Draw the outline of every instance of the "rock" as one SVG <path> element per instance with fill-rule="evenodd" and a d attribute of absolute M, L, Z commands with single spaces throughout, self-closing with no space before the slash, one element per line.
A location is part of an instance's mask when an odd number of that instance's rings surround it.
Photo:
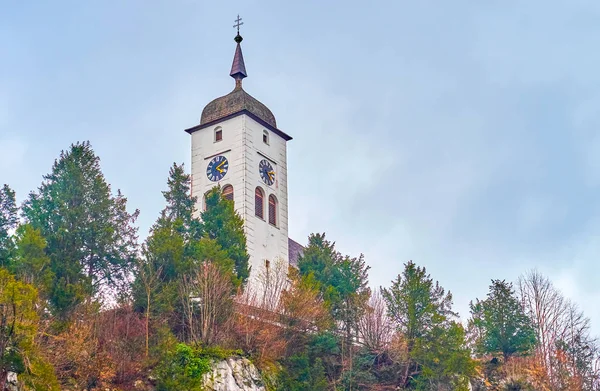
<path fill-rule="evenodd" d="M 241 357 L 231 357 L 227 359 L 220 361 L 214 363 L 212 371 L 204 376 L 204 386 L 207 391 L 266 391 L 262 378 L 258 370 L 248 359 Z"/>
<path fill-rule="evenodd" d="M 12 391 L 19 391 L 19 384 L 17 376 L 17 373 L 13 372 L 8 372 L 7 375 L 7 379 L 6 386 L 7 390 Z"/>

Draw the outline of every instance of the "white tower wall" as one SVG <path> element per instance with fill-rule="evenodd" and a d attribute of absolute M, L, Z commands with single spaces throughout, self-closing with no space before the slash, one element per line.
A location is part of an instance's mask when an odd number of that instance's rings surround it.
<path fill-rule="evenodd" d="M 198 198 L 197 210 L 201 211 L 204 206 L 204 194 L 218 184 L 222 187 L 232 184 L 234 191 L 234 208 L 243 218 L 251 269 L 249 284 L 256 286 L 256 279 L 265 269 L 267 259 L 272 265 L 279 260 L 288 263 L 288 204 L 287 181 L 287 152 L 285 139 L 246 114 L 241 114 L 192 132 L 192 195 Z M 218 182 L 211 182 L 206 175 L 206 169 L 211 159 L 219 155 L 225 156 L 229 162 L 228 173 Z M 259 172 L 259 162 L 263 159 L 267 159 L 275 170 L 275 181 L 271 187 L 262 181 Z M 255 190 L 258 185 L 264 190 L 264 219 L 255 216 Z M 277 223 L 275 227 L 268 222 L 269 210 L 268 197 L 272 194 L 277 198 Z M 215 130 L 219 126 L 222 130 L 222 141 L 215 141 Z M 269 144 L 263 143 L 263 133 L 268 132 Z"/>

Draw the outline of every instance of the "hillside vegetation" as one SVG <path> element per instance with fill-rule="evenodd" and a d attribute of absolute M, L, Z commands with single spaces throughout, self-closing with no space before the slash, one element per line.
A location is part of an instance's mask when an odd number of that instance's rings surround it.
<path fill-rule="evenodd" d="M 374 290 L 368 287 L 368 266 L 363 256 L 342 255 L 324 233 L 310 234 L 297 268 L 288 268 L 281 260 L 273 260 L 252 291 L 247 283 L 250 273 L 242 220 L 217 186 L 207 195 L 207 209 L 195 214 L 190 177 L 179 164 L 171 166 L 164 192 L 165 205 L 144 242 L 140 242 L 135 224 L 139 211 L 129 212 L 125 195 L 112 190 L 101 172 L 100 162 L 89 143 L 77 143 L 61 153 L 37 190 L 32 191 L 19 206 L 9 185 L 0 188 L 0 391 L 6 387 L 9 373 L 16 373 L 23 390 L 127 390 L 194 391 L 203 389 L 203 375 L 209 372 L 214 361 L 237 355 L 249 358 L 260 370 L 268 389 L 291 391 L 360 390 L 482 390 L 600 390 L 599 344 L 590 334 L 589 319 L 544 276 L 535 271 L 525 272 L 517 281 L 491 280 L 488 296 L 472 301 L 468 321 L 462 324 L 453 309 L 452 296 L 423 267 L 412 261 L 402 264 L 389 286 Z"/>

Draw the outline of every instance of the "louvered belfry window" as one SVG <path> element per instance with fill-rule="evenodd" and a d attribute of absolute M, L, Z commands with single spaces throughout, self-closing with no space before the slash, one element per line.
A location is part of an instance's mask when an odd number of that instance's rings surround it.
<path fill-rule="evenodd" d="M 277 201 L 274 195 L 270 195 L 269 198 L 269 223 L 275 226 L 277 226 Z"/>
<path fill-rule="evenodd" d="M 255 215 L 260 218 L 264 220 L 264 195 L 263 190 L 259 187 L 258 186 L 255 190 Z"/>
<path fill-rule="evenodd" d="M 227 185 L 223 188 L 222 193 L 223 197 L 228 200 L 233 201 L 234 197 L 233 187 L 231 185 Z"/>

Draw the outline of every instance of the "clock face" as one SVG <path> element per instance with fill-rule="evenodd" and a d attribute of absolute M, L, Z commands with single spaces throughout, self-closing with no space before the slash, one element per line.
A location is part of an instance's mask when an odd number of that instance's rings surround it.
<path fill-rule="evenodd" d="M 262 179 L 264 183 L 270 186 L 275 182 L 275 172 L 273 167 L 270 162 L 265 159 L 264 159 L 260 161 L 259 166 L 259 172 Z"/>
<path fill-rule="evenodd" d="M 215 156 L 209 163 L 206 171 L 208 179 L 214 182 L 219 181 L 226 175 L 229 166 L 228 161 L 224 156 Z"/>

